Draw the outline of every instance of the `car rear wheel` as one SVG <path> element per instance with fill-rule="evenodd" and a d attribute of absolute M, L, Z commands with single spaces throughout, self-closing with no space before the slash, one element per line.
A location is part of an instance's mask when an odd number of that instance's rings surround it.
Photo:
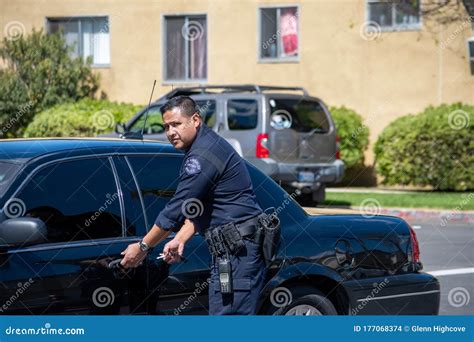
<path fill-rule="evenodd" d="M 302 316 L 310 316 L 333 315 L 337 315 L 337 311 L 331 301 L 325 297 L 321 294 L 310 294 L 299 298 L 293 301 L 288 305 L 276 311 L 274 315 Z"/>

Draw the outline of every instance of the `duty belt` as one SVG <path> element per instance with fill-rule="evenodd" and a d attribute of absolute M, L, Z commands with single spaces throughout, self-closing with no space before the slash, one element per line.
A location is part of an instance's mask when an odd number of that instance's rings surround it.
<path fill-rule="evenodd" d="M 211 254 L 217 257 L 230 254 L 236 254 L 244 245 L 243 238 L 259 244 L 261 243 L 263 236 L 261 226 L 262 214 L 245 221 L 237 223 L 230 223 L 212 228 L 207 229 L 204 234 L 207 243 Z"/>

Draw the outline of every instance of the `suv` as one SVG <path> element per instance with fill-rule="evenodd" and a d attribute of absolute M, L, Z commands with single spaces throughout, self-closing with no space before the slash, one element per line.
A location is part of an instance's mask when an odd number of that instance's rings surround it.
<path fill-rule="evenodd" d="M 328 109 L 320 99 L 310 96 L 304 88 L 249 85 L 221 85 L 178 88 L 168 93 L 150 105 L 144 128 L 146 107 L 125 124 L 117 124 L 115 133 L 102 136 L 120 136 L 126 138 L 141 138 L 142 128 L 146 138 L 167 141 L 159 108 L 170 98 L 181 95 L 191 96 L 198 104 L 202 116 L 206 124 L 228 140 L 241 155 L 245 159 L 276 181 L 290 193 L 294 192 L 301 202 L 314 204 L 324 202 L 326 184 L 339 182 L 343 178 L 344 164 L 339 158 L 338 139 L 335 126 Z"/>

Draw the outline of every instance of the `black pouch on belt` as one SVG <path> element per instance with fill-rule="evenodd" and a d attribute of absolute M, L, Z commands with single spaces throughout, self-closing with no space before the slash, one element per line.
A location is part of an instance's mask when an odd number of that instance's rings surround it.
<path fill-rule="evenodd" d="M 230 254 L 234 255 L 238 253 L 239 250 L 245 247 L 245 245 L 242 237 L 235 224 L 231 223 L 221 226 L 221 228 L 222 234 L 224 238 L 226 244 L 230 253 Z"/>
<path fill-rule="evenodd" d="M 260 222 L 263 227 L 264 231 L 264 235 L 262 249 L 263 254 L 265 261 L 267 267 L 272 263 L 275 258 L 277 252 L 281 242 L 281 233 L 280 222 L 274 207 L 270 208 L 267 208 L 264 212 L 260 217 Z"/>

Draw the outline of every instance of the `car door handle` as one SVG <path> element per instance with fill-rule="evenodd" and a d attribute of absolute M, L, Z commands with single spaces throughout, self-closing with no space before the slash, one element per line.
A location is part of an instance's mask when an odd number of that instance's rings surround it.
<path fill-rule="evenodd" d="M 120 259 L 116 259 L 112 261 L 109 263 L 108 263 L 107 267 L 108 269 L 112 269 L 122 267 L 120 263 L 123 259 L 121 257 Z"/>

